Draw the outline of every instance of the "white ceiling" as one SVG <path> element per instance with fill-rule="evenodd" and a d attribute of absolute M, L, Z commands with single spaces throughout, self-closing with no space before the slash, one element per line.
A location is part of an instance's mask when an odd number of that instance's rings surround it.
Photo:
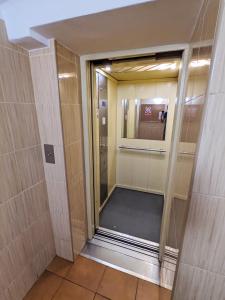
<path fill-rule="evenodd" d="M 202 3 L 202 0 L 156 0 L 156 1 L 103 12 L 75 18 L 32 28 L 35 31 L 47 38 L 55 38 L 74 51 L 79 54 L 83 54 L 119 50 L 139 48 L 151 46 L 189 42 L 195 26 Z"/>

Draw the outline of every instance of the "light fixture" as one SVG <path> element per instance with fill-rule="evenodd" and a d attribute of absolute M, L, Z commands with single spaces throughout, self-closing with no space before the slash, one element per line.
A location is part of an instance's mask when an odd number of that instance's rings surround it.
<path fill-rule="evenodd" d="M 105 68 L 106 73 L 107 72 L 111 72 L 111 66 L 110 65 L 106 65 Z"/>
<path fill-rule="evenodd" d="M 58 76 L 59 79 L 64 79 L 74 77 L 76 76 L 75 73 L 59 73 Z"/>
<path fill-rule="evenodd" d="M 205 66 L 210 65 L 210 59 L 202 59 L 198 60 L 195 60 L 191 61 L 190 65 L 192 65 L 190 66 L 194 68 L 198 67 L 202 67 Z"/>
<path fill-rule="evenodd" d="M 148 71 L 157 70 L 170 70 L 168 69 L 172 70 L 175 70 L 177 66 L 177 64 L 175 63 L 163 63 L 161 64 L 155 65 Z"/>

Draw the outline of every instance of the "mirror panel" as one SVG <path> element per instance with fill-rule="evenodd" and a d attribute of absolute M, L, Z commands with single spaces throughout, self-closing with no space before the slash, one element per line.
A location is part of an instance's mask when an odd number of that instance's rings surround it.
<path fill-rule="evenodd" d="M 121 138 L 133 139 L 154 140 L 165 140 L 167 119 L 167 113 L 169 101 L 168 99 L 160 98 L 155 98 L 151 99 L 122 99 L 122 129 Z"/>

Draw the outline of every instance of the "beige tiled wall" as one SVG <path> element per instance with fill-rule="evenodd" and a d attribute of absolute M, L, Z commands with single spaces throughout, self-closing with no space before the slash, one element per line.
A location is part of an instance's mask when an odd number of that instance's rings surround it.
<path fill-rule="evenodd" d="M 47 191 L 46 186 L 37 118 L 33 93 L 33 89 L 28 54 L 27 52 L 13 45 L 8 42 L 3 22 L 0 19 L 0 299 L 9 300 L 23 299 L 24 296 L 55 255 L 55 249 L 49 212 Z"/>
<path fill-rule="evenodd" d="M 207 101 L 199 150 L 194 181 L 193 191 L 184 239 L 175 291 L 174 299 L 179 300 L 187 300 L 191 299 L 202 300 L 209 300 L 207 299 L 220 300 L 225 299 L 225 154 L 225 123 L 224 119 L 225 107 L 225 57 L 224 53 L 225 37 L 225 12 L 224 7 L 225 1 L 222 0 L 221 14 L 222 18 L 218 28 L 217 37 L 215 45 L 215 55 L 209 87 L 209 93 Z"/>
<path fill-rule="evenodd" d="M 73 259 L 72 243 L 70 221 L 67 191 L 63 141 L 61 119 L 58 84 L 54 41 L 51 41 L 50 47 L 42 49 L 31 51 L 30 56 L 31 67 L 37 113 L 42 147 L 42 152 L 44 150 L 43 145 L 46 144 L 50 144 L 54 145 L 55 157 L 55 164 L 51 164 L 44 162 L 44 168 L 47 185 L 48 194 L 51 218 L 53 227 L 54 237 L 57 255 L 64 258 L 72 261 Z"/>
<path fill-rule="evenodd" d="M 65 156 L 68 192 L 70 205 L 70 211 L 72 230 L 73 244 L 74 254 L 79 254 L 84 245 L 87 237 L 86 210 L 85 205 L 84 182 L 83 150 L 82 116 L 81 98 L 80 91 L 80 76 L 79 57 L 73 54 L 73 53 L 57 43 L 56 48 L 59 83 L 59 89 L 62 121 Z"/>

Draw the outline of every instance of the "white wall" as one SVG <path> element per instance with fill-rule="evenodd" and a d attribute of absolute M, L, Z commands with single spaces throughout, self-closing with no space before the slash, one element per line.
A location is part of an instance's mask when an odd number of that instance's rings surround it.
<path fill-rule="evenodd" d="M 117 135 L 117 146 L 123 145 L 146 148 L 163 149 L 168 151 L 164 154 L 137 152 L 117 149 L 117 184 L 151 192 L 164 193 L 165 181 L 166 176 L 171 136 L 174 111 L 177 87 L 177 80 L 173 79 L 165 80 L 148 81 L 150 80 L 123 83 L 119 82 L 118 87 L 118 95 L 117 118 L 118 122 Z M 121 99 L 139 99 L 154 98 L 156 97 L 169 98 L 169 100 L 166 139 L 165 141 L 141 140 L 137 139 L 127 139 L 121 138 L 121 120 L 122 110 Z"/>
<path fill-rule="evenodd" d="M 48 0 L 41 0 L 37 1 L 23 0 L 18 1 L 16 0 L 9 0 L 3 2 L 0 6 L 0 11 L 6 23 L 8 35 L 10 40 L 20 39 L 25 37 L 30 36 L 30 29 L 35 26 L 39 26 L 59 21 L 104 11 L 122 7 L 142 3 L 147 1 L 144 0 L 119 0 L 115 1 L 111 0 L 105 1 L 96 1 L 90 0 L 82 1 L 66 0 L 62 1 Z"/>

